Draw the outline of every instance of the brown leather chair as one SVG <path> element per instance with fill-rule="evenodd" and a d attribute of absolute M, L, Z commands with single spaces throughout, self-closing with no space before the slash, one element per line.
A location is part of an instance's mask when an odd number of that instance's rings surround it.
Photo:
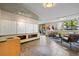
<path fill-rule="evenodd" d="M 62 37 L 61 40 L 61 44 L 62 42 L 63 41 L 68 42 L 70 45 L 70 49 L 73 42 L 77 42 L 79 38 L 79 34 L 70 34 L 67 38 L 69 39 L 66 39 Z"/>
<path fill-rule="evenodd" d="M 77 42 L 78 38 L 79 38 L 79 34 L 71 34 L 70 36 L 69 34 L 68 41 L 69 42 Z"/>

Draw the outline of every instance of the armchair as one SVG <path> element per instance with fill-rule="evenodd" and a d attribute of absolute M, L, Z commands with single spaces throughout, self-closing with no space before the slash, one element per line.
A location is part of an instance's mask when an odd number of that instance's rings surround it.
<path fill-rule="evenodd" d="M 70 49 L 72 46 L 73 41 L 74 42 L 78 42 L 79 36 L 79 34 L 71 34 L 69 35 L 65 37 L 66 36 L 62 37 L 61 38 L 61 44 L 63 40 L 65 42 L 66 42 L 70 44 Z"/>

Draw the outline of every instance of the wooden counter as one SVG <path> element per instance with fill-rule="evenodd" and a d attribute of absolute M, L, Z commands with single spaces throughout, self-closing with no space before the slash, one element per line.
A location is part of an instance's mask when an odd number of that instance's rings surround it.
<path fill-rule="evenodd" d="M 0 56 L 19 56 L 20 54 L 20 39 L 18 38 L 14 38 L 12 39 L 8 39 L 5 41 L 0 42 Z"/>

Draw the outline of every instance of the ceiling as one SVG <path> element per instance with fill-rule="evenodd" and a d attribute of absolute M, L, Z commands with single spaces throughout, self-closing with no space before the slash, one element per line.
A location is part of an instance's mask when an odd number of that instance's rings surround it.
<path fill-rule="evenodd" d="M 56 5 L 54 7 L 50 8 L 44 8 L 42 3 L 25 3 L 27 4 L 22 4 L 23 6 L 29 9 L 38 15 L 39 15 L 40 18 L 38 18 L 42 21 L 44 21 L 55 20 L 55 18 L 60 17 L 71 15 L 77 13 L 79 13 L 79 3 L 56 3 Z"/>
<path fill-rule="evenodd" d="M 20 9 L 25 8 L 25 10 L 23 9 L 24 12 L 26 11 L 26 8 L 27 10 L 30 10 L 30 13 L 32 11 L 33 12 L 33 15 L 38 15 L 39 16 L 39 20 L 43 22 L 44 21 L 45 22 L 45 21 L 51 21 L 51 20 L 54 20 L 59 17 L 68 16 L 68 15 L 72 15 L 72 14 L 79 13 L 79 3 L 56 3 L 56 5 L 54 7 L 51 8 L 45 8 L 43 7 L 43 3 L 20 3 L 20 4 L 18 3 L 18 4 L 11 4 L 11 3 L 10 4 L 3 4 L 4 5 L 0 4 L 0 7 L 3 7 L 5 5 L 5 6 L 7 6 L 7 8 L 6 9 L 14 10 L 16 12 L 16 10 L 15 9 L 21 10 Z M 11 6 L 11 7 L 8 8 L 8 6 Z M 15 5 L 19 5 L 19 7 Z M 26 12 L 27 14 L 28 12 Z M 16 7 L 16 8 L 13 8 Z M 19 9 L 19 8 L 21 8 Z M 12 6 L 11 5 L 12 5 Z M 35 13 L 35 14 L 34 13 Z"/>
<path fill-rule="evenodd" d="M 21 15 L 28 17 L 33 18 L 37 20 L 38 20 L 38 16 L 34 13 L 28 9 L 24 6 L 21 5 L 21 3 L 0 3 L 0 9 L 11 12 L 12 13 L 13 13 Z"/>

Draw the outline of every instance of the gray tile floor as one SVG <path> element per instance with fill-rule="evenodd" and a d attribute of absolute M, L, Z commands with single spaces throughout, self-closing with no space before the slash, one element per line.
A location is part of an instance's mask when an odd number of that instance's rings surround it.
<path fill-rule="evenodd" d="M 73 43 L 72 48 L 70 48 L 68 43 L 64 42 L 63 41 L 62 45 L 60 39 L 48 38 L 47 38 L 44 36 L 40 36 L 40 39 L 38 40 L 33 41 L 26 43 L 22 44 L 21 47 L 22 48 L 21 51 L 21 56 L 78 56 L 79 54 L 79 44 L 74 43 L 76 44 L 74 45 Z"/>

